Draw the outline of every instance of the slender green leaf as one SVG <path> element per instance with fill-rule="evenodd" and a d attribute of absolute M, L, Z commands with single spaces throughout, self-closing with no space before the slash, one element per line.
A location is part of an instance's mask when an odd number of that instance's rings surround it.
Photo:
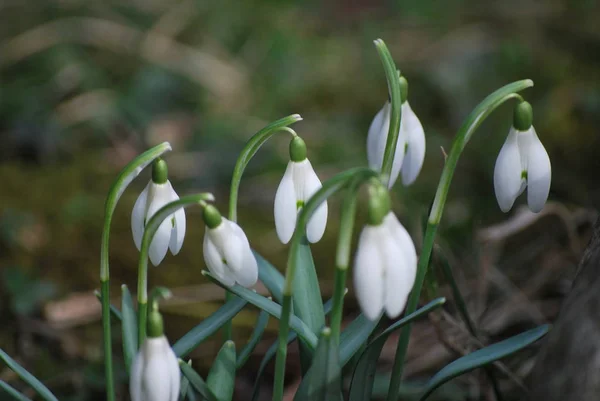
<path fill-rule="evenodd" d="M 12 397 L 12 399 L 20 401 L 32 401 L 24 395 L 19 392 L 7 383 L 1 380 L 0 381 L 0 390 L 3 390 L 5 393 Z M 4 399 L 1 396 L 0 399 Z"/>
<path fill-rule="evenodd" d="M 231 292 L 262 310 L 279 319 L 281 315 L 281 305 L 277 304 L 269 299 L 262 296 L 253 291 L 241 286 L 237 285 L 230 287 L 225 286 L 207 271 L 202 271 L 202 274 L 209 278 L 212 281 L 226 290 Z M 297 333 L 300 338 L 304 340 L 311 349 L 314 350 L 317 344 L 317 337 L 308 327 L 305 323 L 296 316 L 291 316 L 290 321 L 290 327 Z"/>
<path fill-rule="evenodd" d="M 258 263 L 259 275 L 260 280 L 270 292 L 272 297 L 279 303 L 281 303 L 283 299 L 284 276 L 271 264 L 258 253 L 253 250 L 253 253 Z"/>
<path fill-rule="evenodd" d="M 233 396 L 235 382 L 236 368 L 236 355 L 235 344 L 231 341 L 226 341 L 219 352 L 209 372 L 207 379 L 207 386 L 209 388 L 219 401 L 231 401 Z"/>
<path fill-rule="evenodd" d="M 190 383 L 206 401 L 219 401 L 209 388 L 201 377 L 193 368 L 183 361 L 179 359 L 179 365 L 182 372 L 185 377 L 187 377 Z"/>
<path fill-rule="evenodd" d="M 179 400 L 184 401 L 188 396 L 188 392 L 193 392 L 190 388 L 190 384 L 189 380 L 186 375 L 181 375 L 180 388 L 180 395 Z M 191 368 L 191 362 L 191 358 L 187 363 Z"/>
<path fill-rule="evenodd" d="M 269 320 L 269 315 L 266 311 L 261 311 L 258 316 L 254 329 L 250 338 L 248 342 L 242 350 L 241 350 L 237 359 L 236 366 L 238 370 L 244 365 L 254 349 L 259 342 L 265 330 Z"/>
<path fill-rule="evenodd" d="M 454 378 L 477 368 L 484 366 L 518 351 L 530 345 L 538 340 L 549 332 L 550 325 L 543 325 L 536 328 L 502 341 L 478 350 L 460 358 L 447 365 L 431 378 L 428 383 L 426 388 L 420 398 L 420 400 L 424 400 L 437 388 L 446 382 Z"/>
<path fill-rule="evenodd" d="M 233 318 L 248 302 L 235 296 L 233 299 L 227 302 L 216 311 L 191 330 L 176 342 L 173 346 L 173 350 L 178 357 L 183 357 L 187 355 L 201 343 L 218 330 L 227 322 Z"/>
<path fill-rule="evenodd" d="M 342 332 L 340 336 L 340 359 L 342 366 L 346 365 L 360 348 L 367 340 L 377 326 L 380 319 L 374 321 L 368 320 L 362 313 L 356 318 Z"/>
<path fill-rule="evenodd" d="M 331 337 L 331 330 L 328 328 L 324 328 L 321 333 L 318 345 L 312 363 L 299 388 L 294 398 L 295 401 L 327 401 L 340 400 L 341 388 L 341 369 L 339 357 L 339 350 L 335 342 Z"/>
<path fill-rule="evenodd" d="M 260 381 L 267 365 L 274 356 L 275 356 L 278 344 L 276 340 L 268 349 L 265 353 L 259 367 L 255 381 L 251 400 L 256 401 L 259 395 L 260 386 Z M 330 313 L 332 308 L 333 303 L 331 299 L 325 303 L 323 307 L 326 315 Z M 292 342 L 297 338 L 297 334 L 294 332 L 288 333 L 287 343 L 288 345 Z"/>
<path fill-rule="evenodd" d="M 132 362 L 137 352 L 138 348 L 137 317 L 130 292 L 126 285 L 122 285 L 122 332 L 124 359 L 127 371 L 129 374 Z"/>
<path fill-rule="evenodd" d="M 349 395 L 349 401 L 359 401 L 371 399 L 371 395 L 377 362 L 382 349 L 390 334 L 416 319 L 427 314 L 433 310 L 441 306 L 446 302 L 445 298 L 437 298 L 413 313 L 397 321 L 369 342 L 361 354 L 354 370 Z"/>
<path fill-rule="evenodd" d="M 10 369 L 14 371 L 18 376 L 36 391 L 44 400 L 51 401 L 58 401 L 56 397 L 51 393 L 49 389 L 45 386 L 34 376 L 30 373 L 7 354 L 0 348 L 0 359 L 4 361 Z"/>
<path fill-rule="evenodd" d="M 110 305 L 110 312 L 113 317 L 120 321 L 122 321 L 122 315 L 120 310 L 115 306 L 111 304 Z M 101 294 L 100 291 L 96 290 L 95 289 L 94 293 L 97 298 L 100 302 L 102 302 L 101 298 Z"/>

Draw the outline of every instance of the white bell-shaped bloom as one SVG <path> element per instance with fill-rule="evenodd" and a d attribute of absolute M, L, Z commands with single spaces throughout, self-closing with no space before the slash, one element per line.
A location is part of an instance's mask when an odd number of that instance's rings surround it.
<path fill-rule="evenodd" d="M 138 250 L 140 250 L 145 226 L 149 219 L 162 207 L 171 202 L 178 200 L 179 196 L 174 191 L 171 184 L 168 180 L 162 184 L 157 184 L 151 180 L 138 198 L 133 209 L 131 219 L 131 224 L 134 241 Z M 186 219 L 184 209 L 180 209 L 165 219 L 161 224 L 155 234 L 150 245 L 149 252 L 149 256 L 152 263 L 157 266 L 164 258 L 169 248 L 174 256 L 180 251 L 184 240 L 186 229 Z"/>
<path fill-rule="evenodd" d="M 407 100 L 402 105 L 400 129 L 395 152 L 391 174 L 388 184 L 388 189 L 393 186 L 401 172 L 403 185 L 410 185 L 415 181 L 422 167 L 424 159 L 426 146 L 424 130 L 420 121 L 410 106 Z M 387 101 L 382 109 L 377 113 L 370 126 L 367 139 L 367 155 L 370 168 L 381 170 L 388 135 L 391 112 L 391 104 Z"/>
<path fill-rule="evenodd" d="M 322 186 L 321 182 L 317 176 L 309 160 L 305 158 L 304 160 L 298 162 L 292 161 L 288 163 L 287 168 L 278 188 L 275 196 L 274 209 L 274 215 L 276 230 L 278 236 L 281 242 L 285 244 L 289 242 L 295 230 L 298 212 L 310 198 L 313 194 L 319 190 Z M 319 241 L 322 237 L 326 228 L 328 211 L 327 201 L 320 204 L 308 222 L 306 229 L 306 235 L 309 242 L 314 243 Z"/>
<path fill-rule="evenodd" d="M 527 189 L 527 202 L 531 211 L 538 212 L 542 210 L 548 197 L 551 183 L 551 166 L 549 157 L 544 147 L 537 136 L 533 126 L 525 131 L 520 131 L 512 127 L 496 161 L 494 173 L 494 182 L 495 192 L 500 209 L 504 212 L 508 212 L 512 207 L 517 197 Z"/>
<path fill-rule="evenodd" d="M 245 287 L 251 287 L 257 282 L 258 276 L 258 267 L 257 262 L 251 250 L 247 237 L 239 225 L 221 216 L 221 223 L 215 228 L 206 228 L 203 246 L 205 262 L 210 272 L 215 276 L 224 284 L 228 286 L 233 286 L 236 282 Z"/>
<path fill-rule="evenodd" d="M 364 315 L 371 320 L 377 319 L 384 310 L 389 318 L 395 318 L 401 313 L 405 306 L 409 294 L 415 281 L 417 265 L 417 255 L 412 239 L 406 230 L 398 220 L 394 213 L 390 211 L 384 218 L 380 226 L 368 225 L 364 227 L 359 238 L 354 267 L 354 285 L 358 302 Z"/>
<path fill-rule="evenodd" d="M 164 335 L 159 337 L 147 337 L 139 350 L 131 367 L 130 388 L 131 401 L 177 401 L 179 396 L 180 384 L 180 371 L 177 358 L 169 344 L 167 339 Z"/>

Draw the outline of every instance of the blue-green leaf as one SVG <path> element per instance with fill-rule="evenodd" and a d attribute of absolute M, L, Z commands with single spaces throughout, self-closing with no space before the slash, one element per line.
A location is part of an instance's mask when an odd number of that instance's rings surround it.
<path fill-rule="evenodd" d="M 235 296 L 233 299 L 227 302 L 216 311 L 191 330 L 176 342 L 173 346 L 173 350 L 178 357 L 183 357 L 187 355 L 201 343 L 218 330 L 227 322 L 233 318 L 248 302 Z"/>
<path fill-rule="evenodd" d="M 127 371 L 129 374 L 132 361 L 136 354 L 138 349 L 137 315 L 133 305 L 132 297 L 126 285 L 122 285 L 121 290 L 122 288 L 122 334 L 124 358 Z"/>
<path fill-rule="evenodd" d="M 207 271 L 203 271 L 202 274 L 209 278 L 212 281 L 226 290 L 231 292 L 241 298 L 247 301 L 260 309 L 279 319 L 281 315 L 281 305 L 277 304 L 269 299 L 262 296 L 253 291 L 241 286 L 237 285 L 230 287 L 225 286 Z M 290 326 L 298 335 L 302 339 L 311 347 L 311 350 L 314 350 L 317 344 L 317 337 L 308 327 L 305 323 L 296 316 L 290 316 Z"/>
<path fill-rule="evenodd" d="M 209 388 L 201 377 L 193 368 L 183 361 L 179 359 L 179 365 L 182 372 L 185 377 L 187 377 L 190 383 L 206 401 L 219 401 Z"/>
<path fill-rule="evenodd" d="M 331 338 L 331 330 L 328 328 L 324 328 L 321 333 L 318 345 L 310 367 L 301 383 L 299 388 L 294 398 L 294 401 L 326 401 L 341 400 L 341 369 L 339 357 L 339 350 L 335 342 Z"/>
<path fill-rule="evenodd" d="M 269 315 L 266 311 L 261 311 L 258 317 L 256 322 L 255 327 L 250 338 L 244 348 L 240 352 L 236 364 L 237 369 L 239 369 L 244 365 L 254 349 L 259 342 L 265 330 L 269 320 Z"/>
<path fill-rule="evenodd" d="M 536 328 L 476 351 L 460 358 L 447 365 L 431 378 L 428 383 L 426 388 L 420 398 L 420 400 L 424 400 L 437 388 L 451 379 L 477 368 L 484 366 L 518 351 L 530 345 L 538 340 L 546 334 L 549 330 L 550 325 L 543 325 Z"/>
<path fill-rule="evenodd" d="M 226 341 L 219 352 L 209 372 L 206 384 L 219 401 L 232 401 L 235 382 L 236 368 L 236 355 L 235 344 L 231 341 Z"/>
<path fill-rule="evenodd" d="M 57 399 L 47 387 L 45 386 L 36 378 L 1 349 L 0 350 L 0 359 L 4 361 L 10 369 L 14 371 L 18 376 L 36 391 L 44 400 L 49 401 L 58 401 Z"/>
<path fill-rule="evenodd" d="M 354 355 L 367 340 L 379 323 L 379 319 L 372 321 L 368 319 L 361 313 L 357 318 L 352 321 L 342 332 L 340 336 L 340 359 L 342 366 L 345 366 L 351 359 Z"/>
<path fill-rule="evenodd" d="M 259 279 L 270 292 L 272 296 L 278 303 L 282 303 L 283 295 L 284 277 L 276 268 L 260 255 L 260 254 L 253 250 L 253 252 L 258 264 L 258 271 Z"/>
<path fill-rule="evenodd" d="M 32 401 L 24 395 L 19 392 L 7 383 L 1 380 L 0 381 L 0 390 L 2 390 L 7 394 L 12 397 L 12 399 L 20 401 Z M 0 399 L 4 399 L 1 396 Z"/>
<path fill-rule="evenodd" d="M 180 388 L 180 395 L 179 400 L 184 401 L 188 395 L 188 391 L 192 392 L 189 385 L 190 385 L 189 380 L 185 375 L 181 375 Z M 191 358 L 187 363 L 191 368 Z"/>
<path fill-rule="evenodd" d="M 349 401 L 359 401 L 371 399 L 371 396 L 377 361 L 384 345 L 390 334 L 416 319 L 427 314 L 445 303 L 445 298 L 437 298 L 413 313 L 399 320 L 390 326 L 371 341 L 360 355 L 353 373 L 349 396 Z"/>

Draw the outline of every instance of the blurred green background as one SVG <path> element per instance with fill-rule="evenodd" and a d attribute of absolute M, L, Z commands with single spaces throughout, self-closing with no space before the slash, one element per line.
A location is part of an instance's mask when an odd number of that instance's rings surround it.
<path fill-rule="evenodd" d="M 177 193 L 213 192 L 225 213 L 234 161 L 248 138 L 269 122 L 297 112 L 305 119 L 293 127 L 306 140 L 312 164 L 323 181 L 341 170 L 366 163 L 365 141 L 368 125 L 387 97 L 385 78 L 372 40 L 384 38 L 409 84 L 409 101 L 425 127 L 428 148 L 423 171 L 414 186 L 394 189 L 394 208 L 417 242 L 444 162 L 442 148 L 448 149 L 457 129 L 473 107 L 494 89 L 517 79 L 532 78 L 536 86 L 523 94 L 534 106 L 534 125 L 551 158 L 554 173 L 550 198 L 563 217 L 549 217 L 535 230 L 491 250 L 479 234 L 486 227 L 508 219 L 497 208 L 492 181 L 495 159 L 511 124 L 512 106 L 504 106 L 484 123 L 463 154 L 452 187 L 439 238 L 459 265 L 465 291 L 472 294 L 477 320 L 484 326 L 491 305 L 515 288 L 533 303 L 550 299 L 556 304 L 535 318 L 527 316 L 483 330 L 494 340 L 509 332 L 553 317 L 571 278 L 593 208 L 599 201 L 600 144 L 597 133 L 600 122 L 600 11 L 595 1 L 471 1 L 258 1 L 142 0 L 114 1 L 48 0 L 0 2 L 0 307 L 0 345 L 46 381 L 63 399 L 86 400 L 102 398 L 101 346 L 97 309 L 91 290 L 98 287 L 99 253 L 104 198 L 120 168 L 142 151 L 167 139 L 174 149 L 166 158 Z M 218 306 L 223 293 L 201 279 L 203 226 L 197 210 L 188 211 L 188 233 L 181 254 L 168 257 L 150 273 L 151 283 L 172 287 L 181 302 L 168 307 L 172 342 Z M 282 269 L 288 248 L 277 241 L 272 210 L 275 191 L 287 164 L 287 137 L 279 135 L 261 149 L 243 177 L 239 202 L 240 222 L 255 249 Z M 112 291 L 117 302 L 121 282 L 135 288 L 137 256 L 129 228 L 132 205 L 150 176 L 145 171 L 122 197 L 113 222 L 111 258 Z M 326 237 L 313 247 L 325 298 L 329 298 L 337 228 L 337 207 L 333 200 Z M 486 386 L 478 375 L 461 381 L 442 399 L 478 399 L 484 397 Z M 563 255 L 549 279 L 532 294 L 525 291 L 533 276 L 518 269 L 536 267 L 555 255 Z M 417 363 L 409 373 L 419 381 L 457 354 L 441 342 L 447 354 L 422 367 Z M 481 269 L 491 252 L 509 286 L 501 285 Z M 200 370 L 209 365 L 217 348 L 216 341 L 196 353 Z M 242 342 L 254 320 L 251 310 L 235 322 Z M 238 398 L 242 400 L 253 371 L 240 373 Z M 17 384 L 10 371 L 0 366 L 0 378 Z M 524 381 L 528 372 L 517 370 L 525 363 L 518 359 L 513 367 Z M 346 306 L 349 317 L 357 312 L 351 295 Z M 564 229 L 583 239 L 575 248 Z M 431 284 L 431 291 L 444 292 L 444 281 Z M 520 387 L 504 376 L 508 393 Z M 384 373 L 392 351 L 392 346 L 381 366 Z M 436 340 L 427 323 L 423 332 Z"/>

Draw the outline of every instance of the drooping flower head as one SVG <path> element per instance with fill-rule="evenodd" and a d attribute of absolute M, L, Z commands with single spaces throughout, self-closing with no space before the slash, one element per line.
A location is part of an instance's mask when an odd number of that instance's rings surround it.
<path fill-rule="evenodd" d="M 400 79 L 402 99 L 400 130 L 394 156 L 392 169 L 387 188 L 392 188 L 401 172 L 403 184 L 407 186 L 415 181 L 422 167 L 426 148 L 424 131 L 420 121 L 412 109 L 407 99 L 408 91 L 408 82 L 402 75 Z M 388 100 L 373 119 L 368 132 L 367 143 L 367 155 L 370 168 L 381 170 L 388 136 L 391 114 L 391 105 Z"/>
<path fill-rule="evenodd" d="M 544 147 L 540 141 L 532 125 L 532 108 L 528 102 L 524 101 L 516 106 L 514 114 L 513 125 L 496 161 L 494 173 L 494 184 L 496 196 L 500 209 L 504 212 L 508 212 L 512 207 L 517 197 L 527 189 L 527 202 L 531 211 L 538 212 L 542 210 L 547 200 L 549 194 L 551 181 L 551 166 L 549 157 Z"/>
<path fill-rule="evenodd" d="M 248 239 L 239 225 L 221 216 L 217 209 L 211 205 L 204 206 L 203 216 L 206 226 L 203 247 L 205 261 L 209 271 L 225 285 L 232 286 L 237 283 L 245 287 L 252 287 L 258 280 L 258 267 L 257 262 L 251 250 Z"/>
<path fill-rule="evenodd" d="M 375 320 L 385 311 L 389 318 L 395 318 L 401 313 L 405 306 L 416 277 L 417 259 L 416 251 L 412 239 L 390 208 L 389 194 L 381 184 L 370 187 L 369 212 L 368 223 L 363 229 L 360 235 L 354 265 L 354 285 L 358 302 L 364 315 L 371 320 Z"/>
<path fill-rule="evenodd" d="M 130 386 L 131 401 L 177 401 L 179 397 L 180 383 L 180 371 L 177 358 L 164 334 L 162 317 L 154 305 L 148 316 L 148 336 L 144 341 L 135 357 L 131 367 Z"/>
<path fill-rule="evenodd" d="M 149 219 L 161 208 L 171 202 L 178 200 L 179 198 L 168 179 L 168 172 L 166 162 L 161 159 L 156 159 L 152 166 L 152 178 L 136 201 L 131 215 L 131 226 L 135 245 L 140 251 L 145 226 Z M 174 256 L 180 251 L 184 240 L 186 228 L 186 219 L 184 209 L 181 208 L 163 221 L 153 237 L 149 250 L 149 256 L 153 265 L 157 266 L 164 258 L 169 248 Z"/>
<path fill-rule="evenodd" d="M 320 189 L 322 185 L 306 155 L 306 146 L 304 142 L 299 136 L 295 136 L 290 143 L 290 160 L 284 175 L 276 192 L 274 206 L 274 216 L 277 234 L 281 242 L 285 244 L 289 242 L 295 230 L 298 213 L 312 195 Z M 319 241 L 322 237 L 326 227 L 328 211 L 327 202 L 323 202 L 317 209 L 309 221 L 306 228 L 306 235 L 309 242 L 314 243 Z"/>

